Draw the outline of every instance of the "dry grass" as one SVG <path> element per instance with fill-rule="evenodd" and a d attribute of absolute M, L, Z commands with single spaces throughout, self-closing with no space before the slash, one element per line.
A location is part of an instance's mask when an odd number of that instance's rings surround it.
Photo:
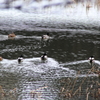
<path fill-rule="evenodd" d="M 16 100 L 17 98 L 16 88 L 13 89 L 9 91 L 4 90 L 2 86 L 0 86 L 0 100 Z"/>
<path fill-rule="evenodd" d="M 63 80 L 62 82 L 66 84 L 63 85 L 63 87 L 61 87 L 60 94 L 61 97 L 66 98 L 73 98 L 73 100 L 76 96 L 78 98 L 83 96 L 87 99 L 84 100 L 89 100 L 89 97 L 91 97 L 97 100 L 99 100 L 100 96 L 100 85 L 99 81 L 100 77 L 100 70 L 96 69 L 94 66 L 87 72 L 86 77 L 80 78 L 78 77 L 80 73 L 79 71 L 76 77 L 77 78 L 72 79 L 74 78 L 68 78 Z M 93 73 L 98 75 L 96 77 L 95 75 L 96 81 L 91 77 L 88 77 L 89 74 L 94 74 Z"/>
<path fill-rule="evenodd" d="M 2 86 L 0 86 L 0 100 L 17 100 L 18 99 L 17 92 L 16 88 L 13 89 L 9 91 L 6 91 L 5 88 L 4 90 Z M 48 86 L 44 86 L 46 87 L 42 87 L 35 90 L 30 91 L 30 93 L 29 93 L 31 98 L 35 99 L 36 98 L 41 99 L 42 93 L 39 91 L 46 88 L 48 88 Z"/>
<path fill-rule="evenodd" d="M 38 91 L 48 87 L 49 86 L 44 86 L 46 87 L 42 87 L 35 90 L 32 90 L 30 93 L 32 98 L 39 98 L 40 99 L 42 94 L 43 93 L 39 92 Z"/>

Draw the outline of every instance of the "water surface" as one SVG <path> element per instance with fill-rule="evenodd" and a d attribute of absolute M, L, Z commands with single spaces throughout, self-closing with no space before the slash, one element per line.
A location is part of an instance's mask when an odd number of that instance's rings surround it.
<path fill-rule="evenodd" d="M 88 58 L 92 55 L 94 55 L 95 59 L 95 68 L 99 68 L 100 64 L 100 60 L 99 62 L 100 57 L 99 53 L 100 49 L 99 44 L 100 46 L 100 29 L 99 27 L 100 23 L 99 16 L 98 18 L 99 13 L 95 8 L 91 8 L 91 9 L 87 15 L 86 12 L 86 7 L 80 8 L 85 10 L 82 11 L 77 9 L 83 6 L 80 3 L 74 10 L 71 8 L 67 8 L 67 12 L 69 11 L 69 13 L 64 12 L 62 14 L 61 12 L 55 13 L 52 10 L 48 9 L 48 10 L 52 12 L 42 12 L 33 13 L 25 12 L 13 9 L 6 9 L 0 10 L 0 56 L 2 56 L 4 60 L 0 62 L 0 84 L 7 93 L 15 88 L 16 88 L 17 92 L 14 96 L 16 98 L 11 100 L 38 100 L 36 99 L 45 100 L 64 100 L 61 95 L 59 95 L 61 88 L 64 87 L 66 82 L 67 82 L 67 78 L 71 78 L 73 80 L 78 76 L 77 85 L 76 83 L 75 89 L 78 88 L 78 87 L 84 78 L 88 76 L 88 77 L 87 82 L 87 83 L 84 83 L 83 87 L 89 86 L 88 85 L 88 84 L 92 84 L 93 80 L 99 81 L 97 75 L 93 73 L 87 74 L 91 67 L 91 66 L 88 62 Z M 44 52 L 46 52 L 48 56 L 48 61 L 45 63 L 41 62 L 40 58 L 41 56 Z M 47 33 L 48 31 L 50 34 L 50 39 L 47 41 L 43 41 L 41 40 L 41 36 Z M 23 63 L 19 64 L 18 65 L 17 58 L 23 54 L 24 58 Z M 14 32 L 16 35 L 15 39 L 8 39 L 8 34 L 12 32 Z M 35 90 L 36 94 L 34 98 L 31 93 L 33 92 Z M 87 97 L 83 96 L 82 95 L 81 99 Z M 94 99 L 90 97 L 89 97 L 90 100 Z M 77 74 L 80 70 L 80 72 L 77 76 Z M 91 80 L 90 83 L 88 83 L 88 81 Z M 60 17 L 59 13 L 62 15 Z M 46 8 L 45 11 L 47 10 Z"/>

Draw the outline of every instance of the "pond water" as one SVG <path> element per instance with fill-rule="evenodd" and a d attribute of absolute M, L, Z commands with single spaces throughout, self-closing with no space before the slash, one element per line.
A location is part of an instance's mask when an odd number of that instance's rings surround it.
<path fill-rule="evenodd" d="M 11 97 L 7 97 L 8 99 L 6 100 L 63 100 L 67 100 L 65 97 L 65 99 L 60 96 L 59 95 L 62 86 L 63 87 L 67 83 L 67 79 L 63 85 L 62 82 L 64 79 L 71 78 L 73 79 L 77 77 L 78 70 L 81 73 L 78 75 L 79 79 L 77 81 L 79 86 L 81 84 L 80 80 L 83 79 L 88 76 L 89 79 L 92 78 L 91 80 L 99 80 L 96 74 L 92 73 L 93 74 L 87 74 L 87 70 L 91 69 L 91 65 L 88 63 L 88 59 L 92 54 L 95 58 L 95 66 L 99 68 L 100 64 L 100 60 L 99 62 L 100 56 L 99 52 L 100 50 L 100 30 L 99 26 L 100 24 L 100 20 L 98 16 L 100 13 L 95 8 L 91 8 L 92 14 L 90 11 L 87 15 L 84 10 L 83 11 L 77 10 L 78 8 L 77 8 L 73 10 L 69 7 L 67 11 L 71 11 L 72 13 L 69 12 L 65 15 L 62 14 L 66 12 L 64 12 L 59 15 L 60 12 L 56 14 L 53 12 L 46 14 L 47 10 L 46 12 L 38 13 L 32 13 L 24 12 L 14 9 L 6 9 L 0 10 L 0 56 L 2 56 L 4 60 L 0 62 L 0 84 L 4 90 L 8 93 L 10 91 L 11 91 L 16 88 L 16 94 L 13 98 Z M 44 63 L 40 60 L 41 55 L 45 52 L 46 52 L 48 56 L 48 61 Z M 43 41 L 41 40 L 41 36 L 49 32 L 50 34 L 50 39 L 47 41 Z M 17 36 L 13 39 L 8 39 L 8 34 L 12 32 L 14 32 Z M 24 58 L 22 63 L 18 65 L 17 58 L 22 54 Z M 78 99 L 81 100 L 86 97 L 82 97 Z M 81 8 L 79 3 L 79 6 L 82 10 L 85 7 Z M 90 100 L 94 100 L 96 99 L 90 98 Z M 74 99 L 70 99 L 70 100 L 74 100 L 75 98 Z M 34 96 L 34 92 L 35 90 L 35 94 Z M 78 86 L 74 87 L 77 88 Z"/>

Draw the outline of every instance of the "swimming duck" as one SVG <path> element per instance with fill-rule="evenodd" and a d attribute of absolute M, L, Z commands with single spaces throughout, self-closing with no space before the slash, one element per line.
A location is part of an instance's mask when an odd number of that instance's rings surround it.
<path fill-rule="evenodd" d="M 41 61 L 46 61 L 47 59 L 47 54 L 45 52 L 41 57 Z"/>
<path fill-rule="evenodd" d="M 13 39 L 17 36 L 13 33 L 12 33 L 8 35 L 8 38 Z"/>
<path fill-rule="evenodd" d="M 0 61 L 4 60 L 3 59 L 0 55 Z"/>
<path fill-rule="evenodd" d="M 18 57 L 18 63 L 21 63 L 23 60 L 23 55 L 22 55 Z"/>
<path fill-rule="evenodd" d="M 42 40 L 47 40 L 51 37 L 49 37 L 49 33 L 47 33 L 47 34 L 42 36 Z"/>
<path fill-rule="evenodd" d="M 89 63 L 92 65 L 94 62 L 94 56 L 90 56 L 89 59 Z"/>

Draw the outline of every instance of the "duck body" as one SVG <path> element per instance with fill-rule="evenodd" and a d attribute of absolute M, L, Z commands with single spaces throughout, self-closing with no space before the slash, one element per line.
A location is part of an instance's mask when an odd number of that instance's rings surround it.
<path fill-rule="evenodd" d="M 13 33 L 12 33 L 8 35 L 8 38 L 11 39 L 15 38 L 17 36 Z"/>
<path fill-rule="evenodd" d="M 4 60 L 3 59 L 0 55 L 0 61 Z"/>
<path fill-rule="evenodd" d="M 44 53 L 41 57 L 41 61 L 46 61 L 47 59 L 48 58 L 46 53 Z"/>
<path fill-rule="evenodd" d="M 89 58 L 89 63 L 92 65 L 94 62 L 94 58 L 95 57 L 91 56 Z"/>
<path fill-rule="evenodd" d="M 18 57 L 18 63 L 21 63 L 23 60 L 23 56 L 22 55 Z"/>
<path fill-rule="evenodd" d="M 47 34 L 42 36 L 42 40 L 47 40 L 51 37 L 49 37 L 49 33 L 47 33 Z"/>

